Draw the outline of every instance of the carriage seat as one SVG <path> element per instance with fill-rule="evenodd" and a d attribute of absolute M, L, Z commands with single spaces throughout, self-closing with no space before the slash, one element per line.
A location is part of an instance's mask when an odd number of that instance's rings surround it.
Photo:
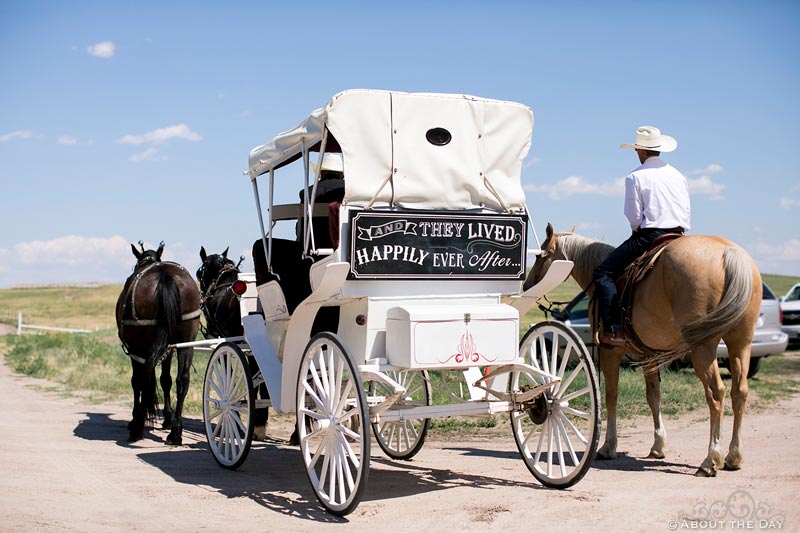
<path fill-rule="evenodd" d="M 328 216 L 313 216 L 312 221 L 312 230 L 316 248 L 337 248 L 339 239 L 339 224 L 338 209 L 344 197 L 344 179 L 337 177 L 327 177 L 320 180 L 317 185 L 315 204 L 328 204 Z M 300 218 L 296 227 L 298 241 L 302 243 L 304 232 L 304 220 Z M 301 189 L 300 194 L 301 204 L 303 197 L 303 192 Z M 309 187 L 309 194 L 313 190 Z M 327 173 L 323 170 L 323 176 Z M 330 215 L 335 212 L 334 217 Z"/>
<path fill-rule="evenodd" d="M 252 255 L 255 267 L 256 285 L 259 286 L 275 280 L 282 289 L 288 313 L 291 314 L 297 306 L 312 292 L 309 277 L 312 259 L 302 257 L 303 251 L 302 243 L 292 240 L 272 238 L 272 272 L 277 275 L 270 274 L 261 239 L 255 241 L 252 248 Z"/>
<path fill-rule="evenodd" d="M 271 282 L 275 282 L 279 287 L 272 286 L 274 290 L 259 290 L 259 295 L 262 300 L 262 308 L 274 309 L 282 305 L 280 298 L 284 298 L 287 314 L 291 315 L 300 303 L 312 294 L 311 273 L 312 265 L 317 261 L 331 260 L 334 256 L 322 257 L 317 259 L 303 258 L 303 247 L 301 243 L 291 240 L 272 238 L 272 270 L 275 275 L 269 273 L 261 239 L 255 241 L 252 248 L 252 255 L 255 268 L 256 284 L 259 288 Z M 320 309 L 312 328 L 312 334 L 321 331 L 337 331 L 339 312 L 338 307 Z M 264 303 L 262 294 L 269 298 L 274 301 Z"/>

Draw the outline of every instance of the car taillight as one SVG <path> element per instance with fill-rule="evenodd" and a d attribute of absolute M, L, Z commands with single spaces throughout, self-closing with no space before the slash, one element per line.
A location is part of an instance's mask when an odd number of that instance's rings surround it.
<path fill-rule="evenodd" d="M 782 307 L 779 303 L 778 306 L 778 311 L 779 315 L 778 318 L 779 322 L 779 326 L 783 324 L 783 314 Z"/>
<path fill-rule="evenodd" d="M 238 296 L 243 295 L 246 291 L 247 287 L 247 283 L 241 280 L 235 280 L 232 286 L 232 291 Z"/>

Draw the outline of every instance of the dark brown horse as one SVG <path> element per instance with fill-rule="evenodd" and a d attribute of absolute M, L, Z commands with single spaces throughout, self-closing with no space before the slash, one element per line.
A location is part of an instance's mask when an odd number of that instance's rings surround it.
<path fill-rule="evenodd" d="M 228 248 L 221 254 L 208 255 L 203 247 L 200 248 L 200 256 L 202 263 L 196 274 L 201 290 L 201 306 L 205 319 L 203 334 L 206 339 L 214 338 L 242 336 L 243 332 L 239 299 L 232 289 L 234 282 L 238 280 L 239 266 L 244 258 L 242 255 L 238 265 L 227 257 Z M 254 423 L 254 439 L 259 440 L 265 439 L 268 416 L 268 408 L 256 408 L 253 419 Z M 258 388 L 261 399 L 269 399 L 266 385 L 262 382 Z M 250 367 L 254 377 L 259 370 L 254 359 L 250 357 Z"/>
<path fill-rule="evenodd" d="M 698 235 L 678 238 L 668 244 L 652 269 L 636 286 L 631 306 L 632 329 L 650 355 L 643 355 L 648 399 L 655 426 L 655 439 L 649 457 L 663 458 L 666 450 L 666 435 L 661 418 L 659 377 L 655 370 L 690 351 L 694 372 L 702 382 L 710 414 L 710 438 L 707 455 L 695 475 L 714 476 L 719 468 L 740 469 L 743 459 L 740 436 L 748 391 L 747 377 L 751 346 L 761 301 L 761 279 L 755 263 L 742 248 L 724 238 Z M 612 246 L 567 232 L 555 233 L 549 223 L 542 249 L 524 285 L 527 290 L 543 277 L 553 260 L 566 259 L 575 262 L 571 275 L 592 296 L 592 272 L 612 250 Z M 625 352 L 637 355 L 624 347 L 601 347 L 599 351 L 600 363 L 606 382 L 607 429 L 605 443 L 598 452 L 599 458 L 615 458 L 617 451 L 616 412 L 620 361 Z M 721 432 L 725 386 L 720 375 L 715 351 L 721 338 L 726 342 L 730 359 L 731 396 L 734 419 L 732 436 L 727 455 L 723 455 Z"/>
<path fill-rule="evenodd" d="M 131 381 L 134 397 L 132 419 L 128 426 L 130 442 L 142 439 L 146 420 L 154 421 L 158 404 L 155 367 L 161 363 L 160 381 L 163 392 L 163 428 L 171 430 L 165 442 L 176 445 L 182 444 L 182 411 L 190 380 L 189 372 L 193 357 L 193 348 L 178 349 L 178 373 L 176 379 L 177 398 L 174 411 L 171 406 L 170 395 L 172 384 L 170 372 L 173 351 L 167 348 L 171 344 L 195 340 L 199 329 L 200 295 L 194 279 L 183 267 L 175 263 L 161 261 L 164 243 L 156 250 L 145 250 L 140 240 L 141 251 L 130 245 L 137 260 L 133 273 L 127 280 L 116 305 L 116 319 L 119 337 L 126 352 L 130 356 L 133 370 Z"/>

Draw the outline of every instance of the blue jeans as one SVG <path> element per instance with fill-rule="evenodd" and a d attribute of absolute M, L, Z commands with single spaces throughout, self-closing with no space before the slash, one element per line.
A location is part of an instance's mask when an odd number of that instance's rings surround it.
<path fill-rule="evenodd" d="M 645 228 L 635 232 L 609 255 L 594 271 L 595 297 L 598 301 L 600 318 L 602 324 L 606 332 L 619 331 L 621 319 L 616 285 L 615 280 L 630 264 L 649 249 L 652 243 L 657 237 L 669 233 L 677 233 L 683 230 L 679 228 L 669 229 Z"/>

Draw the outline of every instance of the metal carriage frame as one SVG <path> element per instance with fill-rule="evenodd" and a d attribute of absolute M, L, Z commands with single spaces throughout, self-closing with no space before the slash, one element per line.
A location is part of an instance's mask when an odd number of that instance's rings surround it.
<path fill-rule="evenodd" d="M 530 147 L 534 115 L 523 105 L 468 96 L 357 90 L 340 93 L 299 125 L 251 151 L 249 171 L 259 218 L 266 281 L 257 284 L 248 274 L 248 292 L 241 296 L 245 337 L 189 343 L 212 351 L 204 381 L 204 418 L 208 442 L 215 460 L 224 468 L 238 468 L 246 459 L 253 436 L 252 410 L 268 405 L 280 413 L 297 413 L 297 429 L 306 472 L 318 500 L 330 512 L 342 516 L 354 510 L 362 498 L 368 475 L 372 433 L 383 452 L 395 459 L 410 459 L 422 448 L 431 418 L 510 413 L 513 436 L 526 466 L 541 483 L 556 488 L 570 487 L 584 476 L 596 452 L 600 423 L 598 379 L 585 347 L 577 335 L 561 323 L 543 322 L 530 329 L 518 345 L 519 322 L 536 300 L 567 278 L 573 264 L 557 260 L 540 283 L 520 295 L 525 266 L 528 212 L 520 182 L 521 164 Z M 275 265 L 273 228 L 277 221 L 302 219 L 302 257 L 308 261 L 311 291 L 291 310 Z M 314 202 L 325 153 L 342 154 L 346 186 L 342 203 L 332 207 Z M 300 204 L 273 205 L 277 169 L 302 160 L 304 180 Z M 315 239 L 314 217 L 338 215 L 339 246 L 326 248 Z M 419 241 L 421 228 L 433 228 L 437 220 L 469 224 L 471 241 L 457 244 L 452 229 Z M 311 334 L 318 311 L 325 306 L 339 309 L 338 327 Z M 492 250 L 483 253 L 497 268 L 467 269 L 463 253 L 467 246 Z M 461 250 L 440 258 L 441 266 L 427 260 L 436 246 Z M 259 179 L 268 178 L 266 221 L 259 192 Z M 392 234 L 393 244 L 367 245 L 359 253 L 358 244 Z M 255 391 L 265 381 L 272 400 L 256 402 Z M 522 250 L 521 262 L 502 258 L 501 249 Z M 434 387 L 442 387 L 448 403 L 434 401 Z M 380 266 L 372 270 L 356 263 L 369 261 L 369 252 Z M 317 165 L 310 172 L 311 154 L 318 153 Z M 248 360 L 257 361 L 255 376 Z M 447 383 L 458 382 L 459 394 Z"/>

